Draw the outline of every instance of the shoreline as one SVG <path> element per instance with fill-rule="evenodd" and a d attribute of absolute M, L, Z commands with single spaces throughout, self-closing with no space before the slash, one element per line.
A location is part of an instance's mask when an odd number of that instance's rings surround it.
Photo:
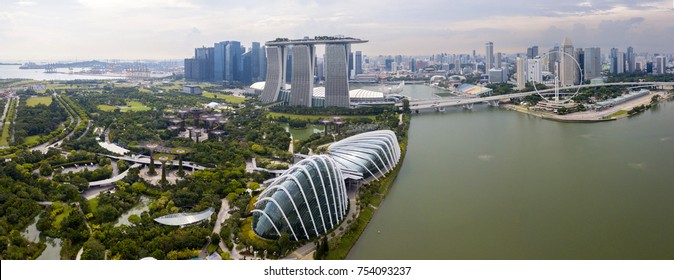
<path fill-rule="evenodd" d="M 590 110 L 582 112 L 577 112 L 565 115 L 558 115 L 553 113 L 542 111 L 534 111 L 527 107 L 521 105 L 509 104 L 502 104 L 501 106 L 507 109 L 534 116 L 547 120 L 568 123 L 591 123 L 613 121 L 624 118 L 629 117 L 628 111 L 638 106 L 650 104 L 651 98 L 657 95 L 663 99 L 664 101 L 672 95 L 665 91 L 657 91 L 636 99 L 615 106 L 605 110 L 599 111 Z"/>

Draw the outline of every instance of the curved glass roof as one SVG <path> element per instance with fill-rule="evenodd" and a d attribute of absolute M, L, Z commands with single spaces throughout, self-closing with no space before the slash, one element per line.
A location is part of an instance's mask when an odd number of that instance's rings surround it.
<path fill-rule="evenodd" d="M 328 153 L 341 167 L 361 172 L 366 179 L 373 177 L 376 179 L 387 173 L 395 167 L 400 159 L 401 151 L 395 133 L 389 130 L 378 130 L 364 133 L 352 136 L 332 144 L 328 147 Z"/>
<path fill-rule="evenodd" d="M 211 207 L 206 210 L 200 212 L 192 213 L 181 213 L 171 214 L 156 218 L 155 221 L 161 224 L 173 226 L 181 226 L 196 223 L 209 218 L 214 212 L 214 208 Z"/>

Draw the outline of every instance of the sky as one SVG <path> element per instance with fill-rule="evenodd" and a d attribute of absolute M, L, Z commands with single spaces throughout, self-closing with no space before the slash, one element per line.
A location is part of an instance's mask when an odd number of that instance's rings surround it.
<path fill-rule="evenodd" d="M 493 41 L 495 52 L 513 53 L 526 52 L 527 46 L 538 45 L 543 51 L 561 42 L 565 36 L 571 38 L 575 47 L 627 48 L 632 45 L 636 52 L 674 53 L 674 0 L 651 1 L 647 0 L 524 0 L 516 1 L 494 0 L 288 0 L 220 0 L 0 0 L 0 61 L 114 59 L 180 59 L 192 56 L 195 47 L 212 46 L 214 42 L 230 40 L 240 41 L 247 47 L 254 41 L 264 42 L 279 38 L 298 38 L 320 35 L 342 35 L 369 40 L 368 44 L 354 45 L 353 50 L 360 50 L 367 55 L 428 55 L 438 53 L 470 53 L 474 50 L 483 55 L 485 42 Z"/>

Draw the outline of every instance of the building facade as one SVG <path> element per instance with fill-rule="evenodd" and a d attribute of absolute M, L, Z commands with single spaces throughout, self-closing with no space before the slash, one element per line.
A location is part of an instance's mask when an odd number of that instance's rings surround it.
<path fill-rule="evenodd" d="M 325 107 L 349 107 L 350 103 L 349 98 L 348 69 L 348 62 L 349 46 L 345 44 L 327 44 L 326 47 L 326 62 L 325 62 L 327 71 L 326 80 L 326 96 Z"/>
<path fill-rule="evenodd" d="M 295 45 L 293 48 L 293 52 L 292 61 L 293 67 L 291 83 L 292 88 L 292 92 L 289 104 L 291 106 L 300 106 L 311 107 L 311 100 L 313 91 L 315 52 L 315 45 Z"/>

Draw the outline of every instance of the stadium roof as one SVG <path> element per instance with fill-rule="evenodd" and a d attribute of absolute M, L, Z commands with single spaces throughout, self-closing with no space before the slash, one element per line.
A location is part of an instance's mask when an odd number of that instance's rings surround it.
<path fill-rule="evenodd" d="M 202 221 L 209 218 L 213 214 L 215 210 L 211 207 L 201 212 L 191 213 L 181 213 L 171 214 L 156 218 L 155 221 L 161 224 L 173 226 L 180 226 L 192 224 Z"/>

